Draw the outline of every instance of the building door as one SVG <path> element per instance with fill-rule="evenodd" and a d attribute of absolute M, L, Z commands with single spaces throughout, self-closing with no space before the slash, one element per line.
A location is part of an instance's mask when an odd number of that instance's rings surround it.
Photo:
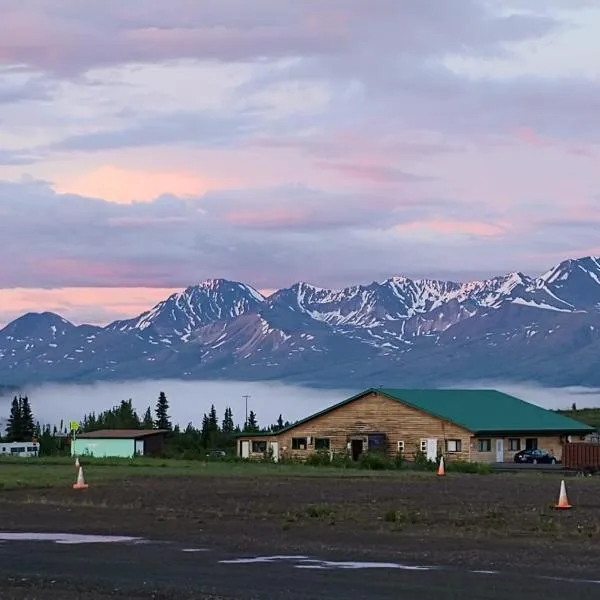
<path fill-rule="evenodd" d="M 241 444 L 241 457 L 244 458 L 249 458 L 250 450 L 249 441 L 242 441 Z"/>
<path fill-rule="evenodd" d="M 351 454 L 354 461 L 358 460 L 363 451 L 363 440 L 359 439 L 352 439 L 351 442 Z"/>
<path fill-rule="evenodd" d="M 140 456 L 144 455 L 144 440 L 135 440 L 135 455 Z"/>
<path fill-rule="evenodd" d="M 496 442 L 496 462 L 500 463 L 504 462 L 504 440 L 502 439 L 497 439 Z"/>
<path fill-rule="evenodd" d="M 273 460 L 274 462 L 278 462 L 279 458 L 279 442 L 272 442 L 270 443 L 272 454 Z"/>
<path fill-rule="evenodd" d="M 426 439 L 426 454 L 427 460 L 434 461 L 434 463 L 437 459 L 437 439 Z"/>

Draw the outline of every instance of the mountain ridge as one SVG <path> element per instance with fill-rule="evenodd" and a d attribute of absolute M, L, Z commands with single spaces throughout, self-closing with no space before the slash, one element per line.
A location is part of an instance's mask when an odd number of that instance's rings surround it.
<path fill-rule="evenodd" d="M 600 356 L 600 257 L 590 256 L 564 260 L 536 278 L 517 271 L 485 279 L 465 282 L 397 276 L 335 290 L 299 282 L 265 296 L 249 284 L 220 278 L 206 280 L 175 293 L 139 315 L 100 326 L 72 323 L 56 313 L 26 313 L 0 329 L 0 382 L 23 385 L 48 381 L 87 381 L 150 378 L 279 380 L 321 387 L 369 386 L 374 380 L 400 386 L 421 387 L 447 385 L 456 380 L 478 380 L 495 375 L 510 381 L 534 380 L 555 385 L 600 385 L 600 370 L 592 368 Z"/>

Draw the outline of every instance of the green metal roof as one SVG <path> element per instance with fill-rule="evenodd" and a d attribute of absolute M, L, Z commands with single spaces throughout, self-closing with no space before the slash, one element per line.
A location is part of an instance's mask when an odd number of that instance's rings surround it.
<path fill-rule="evenodd" d="M 267 437 L 276 436 L 352 402 L 371 392 L 381 393 L 392 399 L 462 427 L 476 434 L 513 433 L 553 433 L 582 435 L 596 431 L 593 427 L 509 395 L 492 389 L 418 389 L 370 388 L 276 432 L 242 433 L 235 437 Z"/>
<path fill-rule="evenodd" d="M 593 432 L 595 428 L 494 389 L 408 389 L 380 388 L 379 392 L 415 408 L 460 426 L 474 433 L 515 432 L 581 434 Z"/>

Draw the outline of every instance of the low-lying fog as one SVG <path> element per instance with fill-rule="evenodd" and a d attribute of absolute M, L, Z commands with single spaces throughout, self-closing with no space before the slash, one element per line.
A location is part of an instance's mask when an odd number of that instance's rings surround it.
<path fill-rule="evenodd" d="M 131 399 L 140 417 L 149 405 L 154 409 L 160 390 L 166 392 L 170 405 L 170 414 L 173 422 L 185 427 L 189 421 L 200 427 L 203 414 L 208 412 L 213 402 L 221 421 L 225 407 L 231 406 L 236 424 L 243 424 L 245 416 L 245 404 L 244 395 L 249 395 L 248 408 L 256 413 L 259 425 L 268 425 L 276 422 L 280 413 L 285 421 L 300 419 L 354 394 L 358 389 L 318 390 L 275 383 L 239 382 L 188 382 L 176 380 L 155 381 L 102 383 L 90 385 L 63 385 L 49 384 L 22 390 L 29 396 L 35 418 L 42 423 L 58 424 L 62 418 L 66 424 L 71 420 L 81 420 L 84 415 L 93 411 L 98 413 L 111 408 L 123 400 Z M 534 384 L 526 385 L 505 384 L 496 382 L 470 382 L 456 387 L 471 388 L 494 388 L 547 408 L 570 408 L 574 402 L 578 408 L 600 406 L 600 390 L 585 388 L 544 388 Z M 0 397 L 0 421 L 9 415 L 11 396 Z"/>

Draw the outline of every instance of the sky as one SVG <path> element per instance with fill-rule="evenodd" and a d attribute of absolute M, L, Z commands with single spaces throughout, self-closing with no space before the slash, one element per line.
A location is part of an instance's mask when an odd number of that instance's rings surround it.
<path fill-rule="evenodd" d="M 600 220 L 600 62 L 600 5 L 595 0 L 298 0 L 85 0 L 0 0 L 0 233 L 5 254 L 0 264 L 0 325 L 26 311 L 52 310 L 75 322 L 105 323 L 140 313 L 174 291 L 217 276 L 247 283 L 260 290 L 273 290 L 300 281 L 336 288 L 400 275 L 465 280 L 519 270 L 536 276 L 565 258 L 600 254 L 598 227 Z"/>

